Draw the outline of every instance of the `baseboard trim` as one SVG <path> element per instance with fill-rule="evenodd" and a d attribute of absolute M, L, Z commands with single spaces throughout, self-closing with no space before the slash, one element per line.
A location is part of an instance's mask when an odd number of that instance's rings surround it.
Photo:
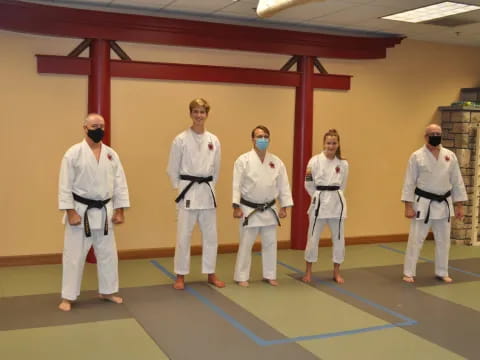
<path fill-rule="evenodd" d="M 62 261 L 62 253 L 55 254 L 26 255 L 16 256 L 4 256 L 0 257 L 0 267 L 13 266 L 39 265 L 54 264 L 60 264 Z M 119 259 L 123 260 L 166 257 L 173 257 L 175 248 L 169 247 L 167 248 L 155 248 L 141 249 L 119 250 Z M 352 237 L 346 238 L 346 245 L 369 244 L 395 242 L 404 242 L 408 239 L 408 234 L 394 234 L 390 235 L 381 235 Z M 220 244 L 218 248 L 218 253 L 235 253 L 238 249 L 238 243 L 233 244 Z M 290 240 L 283 240 L 278 242 L 277 249 L 290 249 Z M 194 245 L 191 249 L 191 255 L 200 255 L 202 251 L 201 245 Z M 326 247 L 331 246 L 331 239 L 320 239 L 319 247 Z M 253 250 L 258 252 L 261 248 L 260 243 L 255 243 Z M 426 239 L 432 239 L 431 233 Z"/>

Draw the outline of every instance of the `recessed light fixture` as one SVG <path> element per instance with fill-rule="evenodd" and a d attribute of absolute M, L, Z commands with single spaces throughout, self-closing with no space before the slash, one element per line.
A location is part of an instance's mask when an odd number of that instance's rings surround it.
<path fill-rule="evenodd" d="M 417 23 L 448 16 L 472 11 L 480 9 L 480 7 L 474 5 L 458 3 L 454 2 L 447 1 L 432 5 L 411 10 L 387 16 L 381 18 L 383 19 Z"/>

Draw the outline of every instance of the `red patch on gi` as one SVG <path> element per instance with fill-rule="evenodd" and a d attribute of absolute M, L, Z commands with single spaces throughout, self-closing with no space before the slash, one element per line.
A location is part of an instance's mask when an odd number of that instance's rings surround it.
<path fill-rule="evenodd" d="M 107 158 L 111 161 L 113 159 L 111 154 L 109 154 L 111 153 L 107 154 Z"/>
<path fill-rule="evenodd" d="M 338 166 L 335 168 L 335 172 L 338 173 L 340 172 L 340 167 Z"/>
<path fill-rule="evenodd" d="M 447 162 L 450 161 L 450 157 L 449 156 L 445 156 L 445 159 Z"/>
<path fill-rule="evenodd" d="M 208 145 L 208 149 L 212 151 L 213 151 L 214 148 L 212 143 L 210 142 Z"/>
<path fill-rule="evenodd" d="M 272 162 L 270 162 L 269 165 L 273 170 L 275 168 L 275 164 Z"/>

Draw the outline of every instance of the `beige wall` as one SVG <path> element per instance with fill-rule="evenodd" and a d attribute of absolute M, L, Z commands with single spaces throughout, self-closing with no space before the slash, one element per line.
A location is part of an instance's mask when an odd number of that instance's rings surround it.
<path fill-rule="evenodd" d="M 361 61 L 321 60 L 330 73 L 354 75 L 350 92 L 321 90 L 315 92 L 314 152 L 321 152 L 322 134 L 330 127 L 336 127 L 342 136 L 342 151 L 350 162 L 351 172 L 347 194 L 349 213 L 346 231 L 348 236 L 362 236 L 407 233 L 409 224 L 402 218 L 402 207 L 399 199 L 405 165 L 409 154 L 421 144 L 423 126 L 437 117 L 436 108 L 457 100 L 459 88 L 479 85 L 480 70 L 476 64 L 480 49 L 404 40 L 401 45 L 389 50 L 387 59 Z M 127 223 L 117 229 L 118 249 L 137 249 L 175 246 L 175 210 L 173 200 L 176 194 L 171 190 L 165 171 L 170 144 L 174 136 L 189 125 L 187 102 L 199 95 L 209 100 L 212 108 L 207 127 L 221 139 L 223 151 L 221 178 L 217 191 L 219 200 L 218 223 L 220 244 L 237 243 L 237 224 L 231 217 L 231 168 L 236 157 L 250 148 L 249 131 L 260 122 L 270 127 L 273 135 L 271 150 L 285 161 L 291 180 L 292 157 L 292 136 L 294 109 L 294 89 L 263 86 L 225 85 L 185 82 L 115 79 L 112 83 L 112 144 L 121 156 L 130 186 L 132 207 L 127 213 Z M 0 31 L 0 42 L 4 56 L 0 58 L 2 129 L 0 133 L 2 174 L 0 221 L 1 229 L 0 256 L 57 253 L 62 249 L 63 231 L 56 203 L 58 169 L 63 152 L 72 144 L 81 140 L 81 123 L 85 114 L 87 99 L 87 82 L 86 77 L 36 74 L 35 54 L 67 54 L 80 40 L 42 37 Z M 130 44 L 120 44 L 134 60 L 142 60 L 268 68 L 277 69 L 287 61 L 287 56 Z M 279 240 L 288 240 L 290 231 L 289 221 L 284 221 L 279 233 Z M 193 243 L 199 243 L 198 232 Z"/>

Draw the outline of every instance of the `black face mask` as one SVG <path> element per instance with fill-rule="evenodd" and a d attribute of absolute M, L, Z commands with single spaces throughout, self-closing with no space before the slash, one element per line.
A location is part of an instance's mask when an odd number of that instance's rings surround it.
<path fill-rule="evenodd" d="M 436 147 L 437 146 L 441 143 L 442 138 L 441 134 L 440 136 L 429 136 L 429 140 L 428 143 L 432 146 Z"/>
<path fill-rule="evenodd" d="M 104 130 L 100 128 L 98 128 L 94 130 L 90 129 L 88 129 L 88 137 L 90 138 L 96 143 L 100 142 L 104 136 Z"/>

